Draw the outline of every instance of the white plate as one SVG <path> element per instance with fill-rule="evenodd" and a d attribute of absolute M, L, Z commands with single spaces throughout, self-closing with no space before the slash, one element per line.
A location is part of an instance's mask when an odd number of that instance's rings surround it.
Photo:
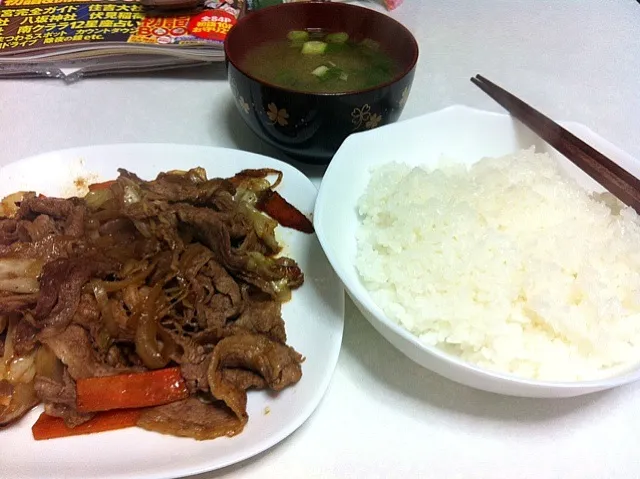
<path fill-rule="evenodd" d="M 203 441 L 166 436 L 136 428 L 84 436 L 35 442 L 29 429 L 41 412 L 35 409 L 18 423 L 0 432 L 0 476 L 6 478 L 123 478 L 130 479 L 178 477 L 217 469 L 253 456 L 283 440 L 304 422 L 318 405 L 328 386 L 338 358 L 342 338 L 344 317 L 344 295 L 341 285 L 327 261 L 315 235 L 308 235 L 278 227 L 278 239 L 285 243 L 284 253 L 297 260 L 305 275 L 305 283 L 282 308 L 289 343 L 306 357 L 301 382 L 275 395 L 265 392 L 250 392 L 248 402 L 249 421 L 243 433 L 235 437 Z M 133 144 L 87 147 L 44 154 L 13 163 L 0 169 L 0 195 L 28 188 L 49 195 L 72 194 L 75 189 L 74 182 L 79 176 L 94 181 L 116 178 L 118 167 L 123 167 L 146 179 L 153 179 L 158 172 L 200 166 L 207 170 L 209 177 L 230 176 L 244 168 L 273 168 L 283 171 L 284 177 L 278 191 L 303 212 L 311 213 L 317 192 L 308 178 L 288 164 L 263 156 L 235 150 L 207 147 L 164 144 Z"/>
<path fill-rule="evenodd" d="M 435 165 L 442 155 L 470 165 L 485 156 L 500 156 L 533 146 L 540 152 L 546 152 L 558 158 L 569 173 L 590 190 L 603 190 L 600 186 L 572 163 L 527 128 L 507 115 L 487 112 L 461 106 L 454 106 L 427 115 L 350 136 L 335 155 L 323 178 L 315 208 L 314 222 L 319 239 L 332 265 L 361 312 L 388 341 L 415 362 L 450 379 L 472 387 L 502 394 L 535 397 L 569 397 L 606 389 L 640 379 L 640 367 L 635 367 L 614 377 L 595 381 L 573 382 L 547 382 L 530 380 L 485 370 L 465 362 L 434 347 L 427 346 L 406 330 L 388 318 L 374 302 L 360 280 L 355 264 L 357 246 L 355 236 L 359 221 L 356 206 L 370 179 L 370 168 L 393 161 L 403 162 L 412 166 Z M 640 163 L 584 126 L 576 123 L 562 123 L 566 127 L 636 176 L 640 176 Z"/>

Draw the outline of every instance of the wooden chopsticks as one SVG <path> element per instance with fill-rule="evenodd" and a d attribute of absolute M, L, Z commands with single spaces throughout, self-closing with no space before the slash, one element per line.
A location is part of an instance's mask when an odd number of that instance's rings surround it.
<path fill-rule="evenodd" d="M 624 203 L 640 213 L 640 180 L 558 124 L 532 107 L 505 90 L 480 75 L 477 75 L 470 80 L 503 107 L 511 114 L 570 160 Z"/>

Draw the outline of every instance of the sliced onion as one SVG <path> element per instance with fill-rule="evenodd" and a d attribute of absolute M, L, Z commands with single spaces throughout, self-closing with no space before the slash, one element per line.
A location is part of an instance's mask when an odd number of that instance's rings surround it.
<path fill-rule="evenodd" d="M 160 346 L 158 342 L 158 327 L 157 320 L 158 310 L 157 306 L 158 300 L 162 292 L 160 285 L 156 285 L 151 291 L 146 300 L 138 321 L 135 338 L 136 352 L 146 366 L 151 369 L 159 369 L 165 366 L 169 362 L 168 358 L 163 357 Z"/>
<path fill-rule="evenodd" d="M 275 236 L 275 230 L 278 225 L 277 221 L 276 221 L 259 211 L 255 208 L 247 204 L 241 203 L 239 209 L 252 221 L 256 234 L 269 248 L 272 252 L 278 252 L 282 249 Z"/>
<path fill-rule="evenodd" d="M 15 293 L 35 293 L 39 291 L 39 283 L 37 279 L 33 278 L 26 278 L 22 278 L 8 279 L 0 279 L 0 291 L 5 291 Z"/>
<path fill-rule="evenodd" d="M 124 188 L 123 201 L 126 206 L 136 203 L 140 201 L 140 195 L 137 186 L 131 185 L 126 185 Z"/>
<path fill-rule="evenodd" d="M 64 365 L 57 357 L 50 348 L 42 344 L 37 350 L 35 359 L 36 373 L 40 376 L 46 377 L 56 382 L 62 382 L 62 379 L 64 371 Z"/>
<path fill-rule="evenodd" d="M 30 383 L 35 378 L 36 370 L 35 359 L 36 355 L 35 350 L 28 355 L 15 358 L 10 362 L 7 373 L 7 378 L 12 384 L 23 383 Z"/>
<path fill-rule="evenodd" d="M 102 281 L 92 281 L 91 286 L 98 305 L 100 309 L 102 321 L 108 333 L 113 336 L 118 336 L 120 329 L 114 318 L 113 311 L 109 302 L 107 291 L 105 289 Z"/>
<path fill-rule="evenodd" d="M 108 188 L 94 191 L 91 191 L 85 195 L 84 199 L 89 209 L 94 210 L 94 211 L 99 209 L 108 201 L 114 198 L 112 191 Z"/>
<path fill-rule="evenodd" d="M 5 291 L 13 293 L 35 293 L 39 291 L 39 283 L 38 278 L 41 272 L 43 264 L 41 260 L 31 259 L 0 258 L 0 291 Z"/>
<path fill-rule="evenodd" d="M 2 358 L 0 358 L 0 379 L 6 379 L 9 364 L 12 359 L 14 354 L 13 347 L 13 339 L 15 327 L 15 322 L 13 319 L 9 319 L 8 324 L 6 336 L 4 346 L 4 354 Z"/>
<path fill-rule="evenodd" d="M 96 281 L 96 283 L 99 283 L 102 289 L 108 293 L 119 291 L 124 289 L 130 286 L 138 286 L 143 284 L 148 276 L 154 270 L 155 265 L 151 265 L 146 268 L 142 271 L 134 275 L 127 279 L 119 281 L 113 281 L 109 282 L 101 281 Z"/>
<path fill-rule="evenodd" d="M 14 386 L 9 405 L 5 407 L 0 407 L 0 427 L 8 424 L 20 418 L 39 402 L 37 395 L 34 388 L 34 384 L 32 383 L 19 383 Z"/>
<path fill-rule="evenodd" d="M 42 261 L 37 259 L 0 258 L 0 279 L 11 279 L 21 277 L 36 278 L 40 275 L 42 267 Z"/>

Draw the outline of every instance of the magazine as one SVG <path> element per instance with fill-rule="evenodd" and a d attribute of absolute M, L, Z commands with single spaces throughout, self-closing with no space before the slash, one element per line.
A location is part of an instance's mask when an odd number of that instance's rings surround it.
<path fill-rule="evenodd" d="M 145 6 L 142 0 L 117 1 L 111 0 L 0 0 L 0 76 L 39 76 L 64 77 L 103 73 L 113 71 L 138 71 L 203 64 L 224 60 L 223 44 L 226 35 L 244 12 L 245 8 L 244 0 L 207 1 L 187 10 L 165 11 Z"/>
<path fill-rule="evenodd" d="M 252 10 L 280 4 L 285 3 L 294 3 L 302 1 L 310 1 L 308 0 L 247 0 L 247 9 Z M 379 3 L 383 4 L 388 10 L 392 10 L 398 7 L 402 2 L 402 0 L 381 0 L 373 3 Z M 345 0 L 314 0 L 317 1 L 347 1 Z"/>

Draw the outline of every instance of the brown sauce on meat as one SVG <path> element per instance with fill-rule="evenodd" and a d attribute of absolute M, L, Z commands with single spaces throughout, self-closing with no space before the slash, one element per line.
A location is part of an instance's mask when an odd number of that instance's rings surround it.
<path fill-rule="evenodd" d="M 38 358 L 38 369 L 31 383 L 19 387 L 0 375 L 0 425 L 14 421 L 40 401 L 49 415 L 62 417 L 69 428 L 90 420 L 94 415 L 76 411 L 75 384 L 80 379 L 178 366 L 191 396 L 187 399 L 144 410 L 138 425 L 162 433 L 204 439 L 239 434 L 247 421 L 247 389 L 281 390 L 301 380 L 303 357 L 286 343 L 287 337 L 280 306 L 305 279 L 295 260 L 278 254 L 282 250 L 274 235 L 278 222 L 303 231 L 314 231 L 309 220 L 273 190 L 265 177 L 274 170 L 253 170 L 229 179 L 208 179 L 201 168 L 185 172 L 161 173 L 154 181 L 144 181 L 124 169 L 117 180 L 80 198 L 66 199 L 26 195 L 16 213 L 0 219 L 0 262 L 18 258 L 28 267 L 2 273 L 5 280 L 17 282 L 37 279 L 37 291 L 23 294 L 0 290 L 0 314 L 10 319 L 0 333 L 3 355 L 10 340 L 14 357 Z M 80 191 L 89 187 L 87 178 L 77 178 L 73 184 Z"/>

